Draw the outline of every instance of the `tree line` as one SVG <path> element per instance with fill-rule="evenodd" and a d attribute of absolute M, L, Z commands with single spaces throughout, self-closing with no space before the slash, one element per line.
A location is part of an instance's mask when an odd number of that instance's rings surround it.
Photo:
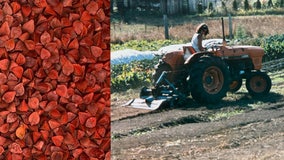
<path fill-rule="evenodd" d="M 240 10 L 248 11 L 254 9 L 261 10 L 259 9 L 280 8 L 284 8 L 284 0 L 271 0 L 265 1 L 257 0 L 252 3 L 247 0 L 219 0 L 212 1 L 214 0 L 209 0 L 207 4 L 201 3 L 205 1 L 197 0 L 193 11 L 191 6 L 193 1 L 185 0 L 177 0 L 173 2 L 176 4 L 178 3 L 179 6 L 177 11 L 175 14 L 189 15 L 200 14 L 207 12 L 221 12 L 225 13 L 230 12 L 236 12 Z M 168 6 L 174 4 L 169 0 L 111 0 L 111 12 L 114 16 L 116 14 L 125 17 L 130 11 L 133 16 L 134 13 L 143 12 L 149 14 L 163 14 L 168 11 L 164 7 L 168 5 Z M 217 6 L 215 3 L 222 4 Z"/>

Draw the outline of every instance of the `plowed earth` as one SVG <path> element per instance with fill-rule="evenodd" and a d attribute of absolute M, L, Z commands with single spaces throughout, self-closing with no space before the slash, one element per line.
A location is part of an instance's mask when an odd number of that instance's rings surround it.
<path fill-rule="evenodd" d="M 139 90 L 128 91 L 128 93 L 112 94 L 112 149 L 112 160 L 145 159 L 167 159 L 171 160 L 176 159 L 186 160 L 191 159 L 234 159 L 258 159 L 262 159 L 277 160 L 284 159 L 284 114 L 284 70 L 269 73 L 272 80 L 272 84 L 271 92 L 266 96 L 259 99 L 252 98 L 247 92 L 244 81 L 241 89 L 235 93 L 228 93 L 226 97 L 217 105 L 201 105 L 192 100 L 190 96 L 186 106 L 177 106 L 173 108 L 162 109 L 155 111 L 151 111 L 120 106 L 132 98 L 138 97 Z"/>

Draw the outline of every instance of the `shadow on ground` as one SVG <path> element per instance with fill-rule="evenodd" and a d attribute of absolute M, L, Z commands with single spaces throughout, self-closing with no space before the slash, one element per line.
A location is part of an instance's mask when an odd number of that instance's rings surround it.
<path fill-rule="evenodd" d="M 171 108 L 169 104 L 164 104 L 164 106 L 161 106 L 158 111 L 162 110 L 177 109 L 189 110 L 204 107 L 208 109 L 219 109 L 227 107 L 244 107 L 248 109 L 253 107 L 249 104 L 259 104 L 266 103 L 270 104 L 272 103 L 276 103 L 282 100 L 284 100 L 283 95 L 276 93 L 272 92 L 262 97 L 253 97 L 248 94 L 249 93 L 243 92 L 237 92 L 239 93 L 235 93 L 228 97 L 225 97 L 223 100 L 216 104 L 202 104 L 198 103 L 195 101 L 190 97 L 184 102 L 182 104 L 178 104 L 172 107 Z"/>

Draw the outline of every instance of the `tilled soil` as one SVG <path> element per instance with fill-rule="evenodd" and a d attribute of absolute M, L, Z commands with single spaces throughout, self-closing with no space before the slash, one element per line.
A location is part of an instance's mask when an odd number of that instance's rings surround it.
<path fill-rule="evenodd" d="M 179 159 L 183 160 L 194 159 L 225 159 L 223 160 L 232 159 L 270 159 L 279 160 L 284 159 L 284 98 L 282 89 L 284 85 L 281 81 L 273 84 L 270 94 L 260 99 L 255 99 L 249 96 L 244 88 L 234 94 L 229 93 L 219 104 L 215 105 L 202 106 L 189 99 L 187 106 L 183 106 L 155 111 L 151 111 L 131 108 L 127 107 L 121 107 L 121 104 L 126 102 L 126 98 L 118 101 L 112 101 L 112 149 L 112 160 L 145 159 Z"/>

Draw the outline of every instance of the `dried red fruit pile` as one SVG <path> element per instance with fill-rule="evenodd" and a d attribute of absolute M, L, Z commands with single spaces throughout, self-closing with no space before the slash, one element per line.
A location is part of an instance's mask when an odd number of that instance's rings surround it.
<path fill-rule="evenodd" d="M 0 159 L 16 160 L 25 159 L 50 159 L 54 160 L 69 159 L 78 159 L 82 160 L 95 159 L 110 159 L 110 60 L 109 34 L 110 18 L 110 0 L 0 0 Z"/>

